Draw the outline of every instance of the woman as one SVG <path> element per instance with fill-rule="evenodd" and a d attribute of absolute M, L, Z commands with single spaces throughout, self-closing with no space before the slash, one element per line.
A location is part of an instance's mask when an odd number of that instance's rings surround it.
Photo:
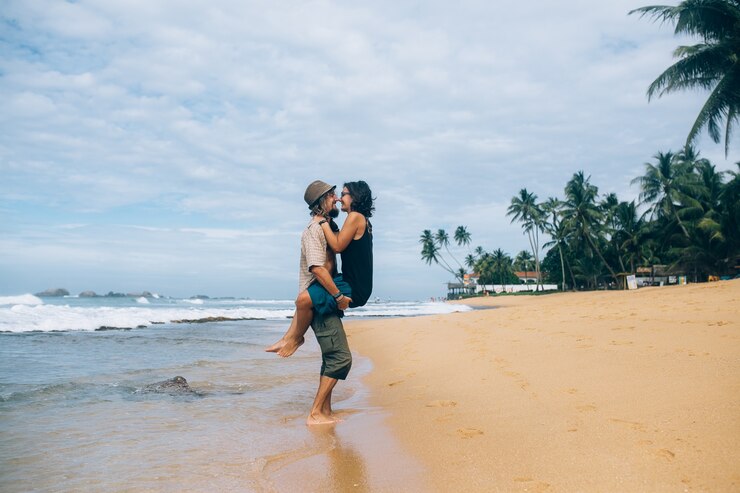
<path fill-rule="evenodd" d="M 372 292 L 373 263 L 372 246 L 372 226 L 369 220 L 374 210 L 373 200 L 369 186 L 363 181 L 345 183 L 340 197 L 341 210 L 348 214 L 346 219 L 339 233 L 333 233 L 329 223 L 320 218 L 314 217 L 314 221 L 319 222 L 325 235 L 329 247 L 335 252 L 341 254 L 342 264 L 342 273 L 339 277 L 350 286 L 351 291 L 349 307 L 353 308 L 365 305 Z"/>
<path fill-rule="evenodd" d="M 342 273 L 332 279 L 340 292 L 335 295 L 329 294 L 323 286 L 316 282 L 300 293 L 296 301 L 296 313 L 294 320 L 306 320 L 305 323 L 291 325 L 283 337 L 265 351 L 276 352 L 283 357 L 291 356 L 304 341 L 303 337 L 313 318 L 313 312 L 324 315 L 340 312 L 336 303 L 346 297 L 349 301 L 349 308 L 364 306 L 372 293 L 373 262 L 372 253 L 372 226 L 368 219 L 374 211 L 373 198 L 369 187 L 365 181 L 345 182 L 340 198 L 341 210 L 348 214 L 341 230 L 336 233 L 332 231 L 328 215 L 315 215 L 313 220 L 320 225 L 327 241 L 327 245 L 336 253 L 340 253 L 342 260 Z"/>

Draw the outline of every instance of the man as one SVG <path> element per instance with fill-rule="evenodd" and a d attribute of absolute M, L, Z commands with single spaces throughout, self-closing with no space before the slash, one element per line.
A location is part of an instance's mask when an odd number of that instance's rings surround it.
<path fill-rule="evenodd" d="M 307 289 L 316 283 L 320 284 L 336 304 L 339 310 L 345 311 L 352 299 L 344 295 L 333 279 L 336 275 L 336 254 L 328 248 L 326 238 L 320 224 L 312 219 L 302 233 L 299 281 L 299 295 L 296 301 L 296 313 L 286 335 L 291 334 L 287 341 L 298 339 L 302 342 L 304 333 L 309 321 L 322 351 L 322 363 L 320 381 L 316 396 L 307 420 L 308 425 L 330 424 L 339 420 L 332 416 L 331 401 L 332 392 L 338 380 L 345 380 L 351 367 L 352 360 L 343 326 L 339 314 L 333 311 L 326 313 L 313 309 L 314 305 Z M 338 230 L 332 219 L 339 214 L 335 204 L 339 201 L 335 192 L 335 187 L 317 179 L 309 185 L 304 194 L 304 199 L 308 205 L 312 216 L 328 216 L 333 230 Z M 286 350 L 286 336 L 266 351 L 278 352 Z M 299 343 L 288 352 L 288 356 L 298 347 Z"/>

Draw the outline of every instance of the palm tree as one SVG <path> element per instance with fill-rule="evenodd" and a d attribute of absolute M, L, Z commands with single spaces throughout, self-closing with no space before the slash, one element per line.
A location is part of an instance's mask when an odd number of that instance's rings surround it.
<path fill-rule="evenodd" d="M 466 226 L 458 226 L 455 231 L 454 236 L 456 243 L 460 246 L 464 245 L 467 246 L 471 243 L 471 234 L 467 230 Z"/>
<path fill-rule="evenodd" d="M 647 93 L 649 101 L 655 95 L 661 96 L 684 89 L 703 89 L 711 91 L 709 97 L 700 111 L 687 137 L 687 144 L 693 143 L 704 126 L 715 143 L 720 143 L 722 123 L 725 119 L 724 135 L 726 156 L 729 149 L 730 134 L 734 123 L 740 116 L 740 2 L 736 0 L 684 0 L 676 6 L 646 6 L 630 12 L 665 22 L 675 22 L 675 35 L 697 35 L 703 42 L 690 46 L 679 46 L 674 52 L 674 57 L 680 59 L 663 72 L 649 87 Z"/>
<path fill-rule="evenodd" d="M 720 194 L 720 209 L 722 213 L 722 230 L 727 242 L 729 257 L 737 256 L 740 252 L 740 162 L 737 162 L 738 171 L 727 171 L 730 178 L 729 182 L 724 186 Z M 735 258 L 727 258 L 731 263 Z"/>
<path fill-rule="evenodd" d="M 550 197 L 542 204 L 543 214 L 552 216 L 550 222 L 545 221 L 544 224 L 545 231 L 551 236 L 552 241 L 545 243 L 543 247 L 548 248 L 557 244 L 561 264 L 562 284 L 562 291 L 566 291 L 565 272 L 565 268 L 564 247 L 568 236 L 568 232 L 560 218 L 560 211 L 562 207 L 562 202 L 554 197 Z M 568 267 L 573 281 L 574 289 L 575 287 L 575 281 L 572 270 L 569 263 Z"/>
<path fill-rule="evenodd" d="M 494 272 L 499 273 L 500 284 L 503 286 L 506 282 L 507 278 L 511 272 L 512 266 L 512 259 L 502 249 L 498 248 L 492 252 L 491 257 Z"/>
<path fill-rule="evenodd" d="M 544 219 L 544 215 L 540 206 L 536 203 L 537 195 L 529 192 L 524 188 L 519 191 L 519 196 L 512 197 L 510 205 L 507 210 L 507 216 L 512 216 L 511 222 L 517 221 L 521 222 L 530 244 L 533 254 L 535 262 L 535 269 L 537 277 L 537 289 L 540 289 L 541 282 L 540 275 L 539 248 L 539 231 L 543 229 Z"/>
<path fill-rule="evenodd" d="M 566 198 L 563 209 L 563 215 L 569 226 L 579 237 L 585 241 L 609 271 L 617 286 L 619 286 L 619 280 L 615 272 L 605 259 L 597 244 L 600 239 L 599 233 L 602 227 L 603 214 L 595 202 L 598 192 L 598 188 L 589 182 L 590 177 L 586 178 L 582 170 L 573 175 L 572 179 L 567 184 L 565 190 Z"/>
<path fill-rule="evenodd" d="M 696 187 L 688 166 L 683 162 L 679 161 L 671 151 L 665 153 L 659 152 L 653 157 L 658 164 L 644 163 L 645 174 L 632 180 L 632 184 L 639 183 L 641 190 L 639 197 L 643 203 L 653 202 L 652 212 L 654 216 L 670 216 L 676 220 L 685 237 L 689 239 L 689 233 L 680 216 L 676 204 L 687 200 L 689 191 L 695 191 Z"/>
<path fill-rule="evenodd" d="M 532 266 L 533 260 L 531 253 L 525 250 L 521 250 L 517 255 L 514 260 L 514 267 L 515 269 L 527 272 L 532 270 Z"/>
<path fill-rule="evenodd" d="M 621 252 L 624 252 L 630 265 L 630 272 L 635 275 L 635 262 L 640 260 L 640 255 L 642 239 L 645 233 L 645 214 L 639 215 L 635 201 L 628 202 L 620 202 L 616 208 L 615 212 L 617 227 L 614 236 L 615 242 L 618 248 L 621 262 Z"/>
<path fill-rule="evenodd" d="M 435 244 L 434 238 L 430 230 L 424 230 L 421 236 L 419 241 L 422 245 L 422 258 L 429 266 L 433 263 L 438 263 L 438 249 Z"/>
<path fill-rule="evenodd" d="M 676 154 L 677 161 L 687 168 L 690 172 L 702 166 L 708 165 L 710 160 L 700 157 L 700 152 L 692 145 L 685 145 L 683 149 Z"/>
<path fill-rule="evenodd" d="M 426 263 L 430 265 L 434 263 L 439 265 L 462 283 L 464 279 L 465 269 L 449 249 L 449 236 L 444 229 L 438 229 L 436 233 L 432 233 L 429 229 L 423 231 L 419 241 L 422 245 L 421 257 Z M 458 245 L 466 244 L 470 242 L 470 236 L 465 226 L 458 226 L 455 235 L 455 239 Z M 441 248 L 444 248 L 449 256 L 458 264 L 458 268 L 453 268 L 442 253 Z"/>
<path fill-rule="evenodd" d="M 449 248 L 449 236 L 444 229 L 439 229 L 435 237 L 437 244 L 444 247 L 448 254 L 454 261 L 458 265 L 458 269 L 464 270 L 462 264 L 454 255 Z M 457 231 L 461 229 L 465 230 L 465 226 L 458 226 Z M 456 235 L 456 241 L 458 245 L 462 244 L 460 240 L 458 240 Z"/>

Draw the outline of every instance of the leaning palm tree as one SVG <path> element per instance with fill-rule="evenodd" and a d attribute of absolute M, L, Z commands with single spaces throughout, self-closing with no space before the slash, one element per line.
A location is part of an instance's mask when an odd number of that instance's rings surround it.
<path fill-rule="evenodd" d="M 447 232 L 443 229 L 438 229 L 436 233 L 432 233 L 429 229 L 423 231 L 419 241 L 422 245 L 421 258 L 428 264 L 438 264 L 462 283 L 466 273 L 464 267 L 449 249 L 450 240 Z M 459 247 L 470 242 L 470 236 L 465 226 L 458 226 L 455 233 L 455 240 Z M 443 247 L 447 254 L 458 265 L 457 269 L 453 267 L 444 255 L 442 251 Z"/>
<path fill-rule="evenodd" d="M 540 277 L 539 246 L 539 232 L 543 229 L 544 221 L 544 215 L 540 206 L 536 203 L 537 195 L 529 192 L 524 188 L 519 191 L 519 196 L 512 197 L 510 205 L 507 210 L 507 216 L 512 216 L 511 222 L 517 221 L 521 222 L 530 244 L 534 258 L 537 278 L 537 289 L 540 289 L 541 282 Z"/>
<path fill-rule="evenodd" d="M 424 230 L 421 236 L 419 241 L 422 245 L 422 258 L 429 266 L 433 263 L 438 263 L 438 249 L 435 244 L 433 234 L 432 236 L 431 230 Z"/>
<path fill-rule="evenodd" d="M 446 271 L 462 282 L 463 277 L 459 275 L 459 271 L 454 270 L 445 259 L 440 250 L 437 240 L 430 230 L 424 230 L 420 237 L 419 241 L 422 245 L 421 257 L 428 265 L 435 264 L 439 265 Z"/>
<path fill-rule="evenodd" d="M 467 230 L 466 226 L 458 226 L 455 231 L 454 236 L 455 241 L 458 245 L 462 246 L 463 245 L 468 246 L 471 242 L 471 234 Z"/>
<path fill-rule="evenodd" d="M 665 22 L 675 23 L 675 35 L 693 35 L 701 38 L 703 42 L 690 46 L 679 46 L 674 52 L 674 57 L 679 59 L 652 82 L 647 91 L 648 99 L 686 89 L 705 89 L 711 92 L 689 132 L 686 140 L 687 144 L 694 142 L 701 130 L 706 126 L 713 141 L 719 144 L 724 119 L 725 154 L 727 155 L 733 125 L 740 116 L 740 2 L 736 0 L 684 0 L 676 6 L 646 6 L 630 12 Z"/>

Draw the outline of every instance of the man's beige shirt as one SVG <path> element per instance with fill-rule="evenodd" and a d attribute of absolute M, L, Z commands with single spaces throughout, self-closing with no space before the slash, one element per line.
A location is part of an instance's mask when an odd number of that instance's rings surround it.
<path fill-rule="evenodd" d="M 327 258 L 327 242 L 321 226 L 312 219 L 302 234 L 301 243 L 300 271 L 299 278 L 299 294 L 307 289 L 316 278 L 309 270 L 312 266 L 324 266 Z"/>

